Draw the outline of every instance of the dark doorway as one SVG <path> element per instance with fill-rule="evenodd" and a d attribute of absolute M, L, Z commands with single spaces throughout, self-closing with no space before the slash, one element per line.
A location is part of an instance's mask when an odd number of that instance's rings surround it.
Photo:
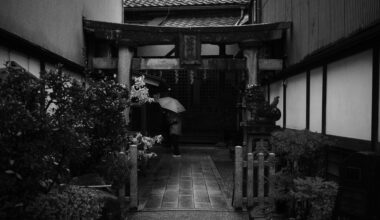
<path fill-rule="evenodd" d="M 179 100 L 185 106 L 186 111 L 183 115 L 183 133 L 182 142 L 187 143 L 215 143 L 219 141 L 223 141 L 223 139 L 233 137 L 237 130 L 236 105 L 238 100 L 239 86 L 243 72 L 240 70 L 187 70 L 181 69 L 179 70 L 149 70 L 148 74 L 160 77 L 165 80 L 171 89 L 169 93 L 170 96 Z"/>

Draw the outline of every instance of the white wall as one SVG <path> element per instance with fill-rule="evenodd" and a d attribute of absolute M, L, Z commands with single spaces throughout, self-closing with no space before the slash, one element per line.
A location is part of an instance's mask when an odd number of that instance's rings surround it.
<path fill-rule="evenodd" d="M 287 79 L 286 102 L 286 127 L 294 129 L 306 129 L 306 73 L 302 73 Z"/>
<path fill-rule="evenodd" d="M 83 64 L 83 50 L 84 46 L 82 20 L 83 16 L 89 19 L 121 23 L 122 19 L 122 11 L 121 0 L 40 0 L 36 1 L 26 0 L 1 0 L 0 15 L 0 28 L 4 29 L 42 47 L 66 58 L 78 64 Z"/>
<path fill-rule="evenodd" d="M 327 70 L 327 92 L 326 115 L 326 133 L 328 134 L 366 140 L 371 140 L 371 119 L 372 97 L 372 50 L 367 51 L 363 52 L 335 62 L 328 65 Z"/>
<path fill-rule="evenodd" d="M 273 97 L 279 96 L 279 101 L 278 106 L 277 106 L 279 110 L 280 110 L 282 115 L 280 119 L 276 122 L 276 125 L 281 126 L 282 128 L 283 124 L 283 86 L 282 81 L 280 81 L 270 84 L 270 100 L 272 100 L 275 98 Z"/>
<path fill-rule="evenodd" d="M 310 119 L 309 130 L 315 132 L 321 132 L 322 124 L 322 87 L 323 69 L 321 66 L 320 68 L 314 69 L 310 71 Z"/>

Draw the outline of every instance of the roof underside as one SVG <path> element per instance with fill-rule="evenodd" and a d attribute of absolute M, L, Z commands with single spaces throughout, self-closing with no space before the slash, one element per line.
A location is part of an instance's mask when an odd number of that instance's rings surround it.
<path fill-rule="evenodd" d="M 231 26 L 237 24 L 240 18 L 239 16 L 228 15 L 226 16 L 195 16 L 189 17 L 183 16 L 173 17 L 169 18 L 160 24 L 160 26 L 183 27 L 190 27 L 211 26 Z"/>
<path fill-rule="evenodd" d="M 199 35 L 201 43 L 213 43 L 217 44 L 222 43 L 226 44 L 233 43 L 237 43 L 245 41 L 253 41 L 262 42 L 281 39 L 283 30 L 290 28 L 290 23 L 286 22 L 273 23 L 269 24 L 257 24 L 238 26 L 217 26 L 209 27 L 205 26 L 199 27 L 179 27 L 153 26 L 129 24 L 123 24 L 84 20 L 84 28 L 87 33 L 93 33 L 96 38 L 110 40 L 116 40 L 125 44 L 138 45 L 171 44 L 175 43 L 177 41 L 180 34 L 194 34 Z"/>
<path fill-rule="evenodd" d="M 136 8 L 167 7 L 171 7 L 192 6 L 212 6 L 233 5 L 244 5 L 248 4 L 251 0 L 124 0 L 124 7 L 127 8 Z"/>

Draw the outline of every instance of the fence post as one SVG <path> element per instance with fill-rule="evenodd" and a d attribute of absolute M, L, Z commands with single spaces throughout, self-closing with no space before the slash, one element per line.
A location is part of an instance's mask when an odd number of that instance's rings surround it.
<path fill-rule="evenodd" d="M 247 172 L 247 199 L 248 207 L 252 207 L 253 206 L 254 194 L 254 160 L 253 153 L 248 153 Z"/>
<path fill-rule="evenodd" d="M 243 194 L 242 190 L 243 186 L 243 166 L 242 147 L 240 146 L 235 146 L 235 170 L 234 187 L 234 191 L 233 204 L 234 208 L 242 208 L 242 200 Z"/>
<path fill-rule="evenodd" d="M 269 167 L 269 177 L 268 175 L 269 183 L 269 188 L 268 193 L 270 198 L 274 197 L 273 196 L 273 191 L 274 186 L 273 179 L 271 179 L 275 174 L 275 154 L 273 153 L 269 153 L 269 159 L 268 157 Z"/>
<path fill-rule="evenodd" d="M 264 203 L 264 167 L 264 154 L 263 152 L 259 152 L 257 155 L 258 155 L 258 195 L 259 205 L 263 205 Z"/>
<path fill-rule="evenodd" d="M 137 145 L 130 145 L 130 160 L 131 164 L 130 179 L 130 208 L 133 209 L 137 209 L 138 205 L 138 175 L 137 171 L 138 167 L 138 152 Z"/>

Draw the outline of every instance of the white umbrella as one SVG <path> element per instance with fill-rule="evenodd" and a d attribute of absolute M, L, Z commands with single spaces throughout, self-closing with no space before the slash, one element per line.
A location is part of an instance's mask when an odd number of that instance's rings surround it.
<path fill-rule="evenodd" d="M 171 97 L 165 97 L 158 99 L 158 102 L 162 108 L 169 110 L 176 113 L 180 113 L 186 111 L 186 109 L 184 107 L 178 100 Z"/>

